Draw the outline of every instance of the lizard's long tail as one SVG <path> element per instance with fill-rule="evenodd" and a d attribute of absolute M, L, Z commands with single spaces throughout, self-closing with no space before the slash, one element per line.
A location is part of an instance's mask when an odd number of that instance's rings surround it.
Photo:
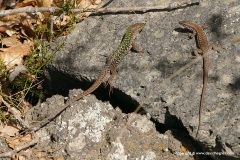
<path fill-rule="evenodd" d="M 207 86 L 208 78 L 209 62 L 209 57 L 204 57 L 206 58 L 203 58 L 204 63 L 203 64 L 203 75 L 204 73 L 203 78 L 204 76 L 203 81 L 203 85 L 201 98 L 200 102 L 199 113 L 199 118 L 198 127 L 196 135 L 197 138 L 198 134 L 198 133 L 200 129 L 201 125 L 201 119 L 202 109 L 204 101 L 204 98 L 206 94 L 206 90 Z"/>
<path fill-rule="evenodd" d="M 91 87 L 76 97 L 67 102 L 66 103 L 62 108 L 65 108 L 73 103 L 78 100 L 87 95 L 91 93 L 98 88 L 103 81 L 105 77 L 109 71 L 109 69 L 105 68 L 100 72 L 100 73 L 98 77 L 97 78 L 97 79 Z"/>
<path fill-rule="evenodd" d="M 107 67 L 105 67 L 101 72 L 98 77 L 97 79 L 91 87 L 76 97 L 65 103 L 62 107 L 57 110 L 56 114 L 52 114 L 52 115 L 48 117 L 41 121 L 44 122 L 39 125 L 41 126 L 32 130 L 36 131 L 47 124 L 50 121 L 61 113 L 70 105 L 76 101 L 80 99 L 86 95 L 90 94 L 92 92 L 96 89 L 98 88 L 98 87 L 102 82 L 105 77 L 109 71 L 109 68 Z"/>

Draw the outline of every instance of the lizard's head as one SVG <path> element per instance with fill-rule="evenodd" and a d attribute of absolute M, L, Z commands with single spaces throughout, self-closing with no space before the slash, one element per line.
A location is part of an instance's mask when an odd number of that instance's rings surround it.
<path fill-rule="evenodd" d="M 144 27 L 146 24 L 147 23 L 136 23 L 130 26 L 130 27 L 133 32 L 137 33 L 141 32 L 141 31 Z"/>
<path fill-rule="evenodd" d="M 179 21 L 179 23 L 180 25 L 184 26 L 188 23 L 185 21 Z"/>

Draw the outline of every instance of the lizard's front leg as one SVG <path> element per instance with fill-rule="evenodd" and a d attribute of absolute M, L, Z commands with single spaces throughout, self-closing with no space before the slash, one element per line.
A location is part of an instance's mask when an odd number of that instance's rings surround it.
<path fill-rule="evenodd" d="M 108 83 L 110 87 L 109 94 L 109 98 L 110 96 L 110 95 L 113 91 L 113 80 L 115 79 L 117 72 L 117 68 L 115 67 L 111 67 L 110 72 L 111 70 L 111 74 L 108 80 Z"/>
<path fill-rule="evenodd" d="M 133 50 L 139 53 L 140 52 L 141 52 L 146 48 L 142 47 L 136 47 L 136 43 L 135 45 L 134 40 L 130 40 L 132 41 L 130 42 Z"/>
<path fill-rule="evenodd" d="M 193 50 L 193 54 L 195 54 L 191 57 L 193 58 L 197 58 L 199 55 L 200 53 L 202 56 L 203 53 L 201 49 L 197 48 Z"/>

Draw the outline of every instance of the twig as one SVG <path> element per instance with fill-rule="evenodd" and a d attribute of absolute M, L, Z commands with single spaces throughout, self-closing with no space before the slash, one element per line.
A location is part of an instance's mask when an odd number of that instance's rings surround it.
<path fill-rule="evenodd" d="M 45 80 L 42 80 L 40 81 L 32 86 L 31 86 L 20 91 L 10 96 L 13 96 L 19 94 L 21 92 L 26 91 L 24 90 L 29 90 L 34 87 L 43 82 Z"/>
<path fill-rule="evenodd" d="M 18 121 L 21 126 L 21 127 L 25 128 L 29 128 L 29 126 L 18 114 L 13 108 L 14 107 L 12 107 L 5 101 L 1 95 L 0 96 L 0 101 L 2 101 L 6 106 L 11 114 L 13 114 L 13 115 Z"/>
<path fill-rule="evenodd" d="M 119 13 L 139 12 L 143 13 L 153 11 L 169 11 L 180 8 L 185 7 L 192 5 L 197 5 L 200 3 L 198 2 L 192 2 L 192 0 L 185 0 L 185 1 L 169 5 L 161 6 L 153 6 L 145 7 L 147 6 L 139 7 L 116 7 L 108 8 L 90 9 L 72 9 L 69 11 L 74 13 L 79 12 L 85 12 L 104 13 Z M 0 11 L 0 17 L 18 13 L 27 13 L 44 12 L 48 12 L 52 13 L 56 12 L 61 11 L 61 8 L 55 7 L 33 7 L 30 6 L 26 7 L 9 10 L 4 10 Z"/>
<path fill-rule="evenodd" d="M 33 80 L 30 85 L 30 88 L 29 86 L 27 90 L 25 93 L 25 95 L 21 98 L 21 102 L 20 100 L 18 104 L 16 107 L 17 109 L 20 105 L 24 100 L 24 99 L 30 90 L 30 89 L 34 87 L 31 87 L 32 83 L 33 85 Z"/>
<path fill-rule="evenodd" d="M 54 16 L 52 15 L 50 15 L 50 21 L 49 19 L 50 23 L 50 43 L 52 43 L 52 41 L 53 37 L 52 39 L 53 33 L 53 20 Z M 53 1 L 54 0 L 51 0 L 50 3 L 52 6 Z"/>

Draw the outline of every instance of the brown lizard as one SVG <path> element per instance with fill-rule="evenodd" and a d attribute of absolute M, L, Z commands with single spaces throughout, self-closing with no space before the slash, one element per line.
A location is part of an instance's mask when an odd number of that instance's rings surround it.
<path fill-rule="evenodd" d="M 203 29 L 202 27 L 197 24 L 190 22 L 184 21 L 180 21 L 179 24 L 189 29 L 194 33 L 192 34 L 196 34 L 197 38 L 198 46 L 199 48 L 194 50 L 194 54 L 197 56 L 198 53 L 203 55 L 209 51 L 212 48 L 210 44 L 209 46 L 208 40 L 206 34 Z M 206 94 L 206 90 L 208 79 L 209 63 L 210 65 L 209 59 L 209 55 L 203 57 L 203 72 L 204 72 L 202 93 L 200 102 L 199 113 L 199 122 L 197 130 L 196 137 L 198 136 L 198 133 L 200 129 L 201 125 L 201 114 L 204 101 L 204 97 Z"/>
<path fill-rule="evenodd" d="M 137 49 L 134 43 L 134 41 L 136 37 L 141 31 L 144 27 L 146 23 L 135 23 L 128 28 L 120 44 L 117 49 L 111 55 L 107 57 L 106 62 L 103 68 L 98 77 L 91 87 L 85 91 L 74 98 L 65 103 L 56 114 L 54 114 L 40 122 L 41 124 L 39 125 L 41 126 L 34 129 L 35 131 L 46 125 L 48 123 L 54 118 L 58 115 L 70 105 L 72 104 L 83 97 L 91 93 L 98 88 L 103 81 L 106 75 L 111 72 L 111 74 L 108 80 L 108 83 L 110 87 L 110 92 L 111 92 L 113 87 L 112 82 L 114 79 L 116 75 L 117 69 L 117 67 L 121 61 L 129 52 L 132 48 L 137 51 L 142 51 L 142 48 L 141 50 Z"/>

